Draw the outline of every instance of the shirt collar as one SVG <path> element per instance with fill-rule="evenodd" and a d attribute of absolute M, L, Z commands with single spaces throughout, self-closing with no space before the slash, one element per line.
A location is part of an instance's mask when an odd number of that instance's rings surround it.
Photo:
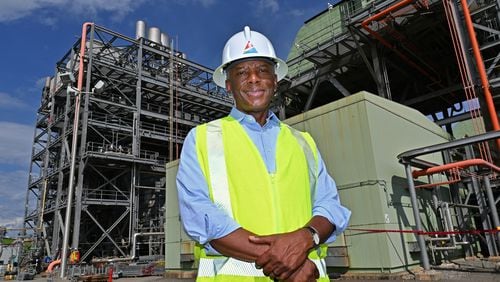
<path fill-rule="evenodd" d="M 236 120 L 243 124 L 243 123 L 252 124 L 256 124 L 260 126 L 257 122 L 253 116 L 244 113 L 234 107 L 233 107 L 229 115 L 235 119 Z M 266 122 L 264 126 L 268 125 L 274 125 L 279 124 L 280 120 L 278 118 L 272 111 L 268 111 L 268 115 L 266 119 Z"/>

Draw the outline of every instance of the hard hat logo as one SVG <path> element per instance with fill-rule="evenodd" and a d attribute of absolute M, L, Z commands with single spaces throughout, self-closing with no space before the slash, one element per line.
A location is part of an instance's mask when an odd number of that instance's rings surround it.
<path fill-rule="evenodd" d="M 243 31 L 236 33 L 226 42 L 222 54 L 222 64 L 213 72 L 213 81 L 219 86 L 225 88 L 226 74 L 226 68 L 232 63 L 244 59 L 269 59 L 275 63 L 275 72 L 278 81 L 284 78 L 288 72 L 288 68 L 285 62 L 276 56 L 274 48 L 272 44 L 267 37 L 258 32 L 250 30 L 249 26 L 245 26 Z M 242 46 L 244 46 L 242 51 Z"/>
<path fill-rule="evenodd" d="M 250 41 L 248 41 L 244 49 L 243 54 L 256 53 L 258 53 L 255 47 L 252 45 Z"/>

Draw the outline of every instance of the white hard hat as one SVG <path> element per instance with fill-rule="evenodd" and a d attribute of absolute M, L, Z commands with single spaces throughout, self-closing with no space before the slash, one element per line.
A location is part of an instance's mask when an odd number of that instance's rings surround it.
<path fill-rule="evenodd" d="M 276 65 L 275 70 L 278 81 L 285 77 L 288 71 L 288 67 L 284 61 L 276 57 L 274 49 L 270 41 L 265 36 L 260 33 L 255 31 L 251 31 L 249 27 L 245 26 L 243 31 L 235 34 L 227 41 L 223 50 L 222 59 L 222 64 L 214 71 L 213 78 L 214 82 L 218 85 L 225 88 L 226 72 L 225 70 L 228 65 L 235 61 L 248 58 L 259 58 L 259 57 L 271 59 Z"/>

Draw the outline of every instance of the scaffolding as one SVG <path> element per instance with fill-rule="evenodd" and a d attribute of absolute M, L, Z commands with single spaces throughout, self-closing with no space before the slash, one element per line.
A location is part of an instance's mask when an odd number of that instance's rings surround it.
<path fill-rule="evenodd" d="M 26 201 L 25 228 L 35 228 L 39 252 L 54 257 L 65 255 L 64 240 L 72 251 L 79 250 L 82 261 L 89 261 L 95 257 L 119 257 L 131 259 L 142 257 L 154 258 L 163 254 L 164 211 L 165 197 L 165 163 L 178 158 L 182 143 L 189 130 L 198 124 L 227 115 L 233 103 L 229 96 L 212 82 L 212 70 L 187 59 L 185 54 L 174 48 L 174 43 L 152 37 L 130 38 L 94 24 L 86 23 L 81 37 L 56 65 L 55 76 L 46 82 L 37 116 Z"/>

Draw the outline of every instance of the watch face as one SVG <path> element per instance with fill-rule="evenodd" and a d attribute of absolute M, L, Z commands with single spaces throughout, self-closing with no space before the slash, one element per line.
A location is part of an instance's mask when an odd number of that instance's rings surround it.
<path fill-rule="evenodd" d="M 319 235 L 316 233 L 314 233 L 313 236 L 313 240 L 315 245 L 319 245 L 320 241 Z"/>

